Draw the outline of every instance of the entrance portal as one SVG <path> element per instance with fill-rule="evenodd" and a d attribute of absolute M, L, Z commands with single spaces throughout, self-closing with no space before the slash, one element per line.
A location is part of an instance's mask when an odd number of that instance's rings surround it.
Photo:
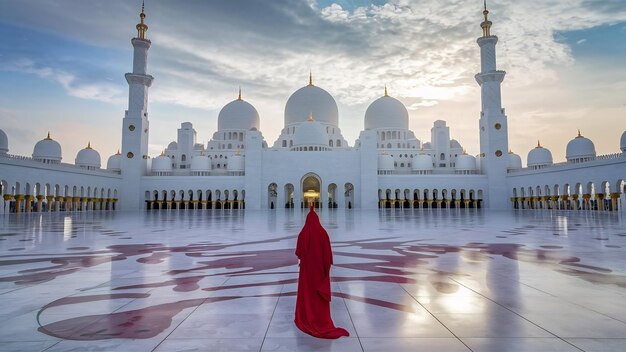
<path fill-rule="evenodd" d="M 320 208 L 320 198 L 321 182 L 318 176 L 314 174 L 308 174 L 303 178 L 302 183 L 303 198 L 302 207 L 309 207 L 312 205 L 316 208 Z"/>

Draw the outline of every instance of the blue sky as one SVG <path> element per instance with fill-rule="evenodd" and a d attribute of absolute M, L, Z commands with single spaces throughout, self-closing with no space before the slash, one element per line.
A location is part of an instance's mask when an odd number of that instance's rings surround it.
<path fill-rule="evenodd" d="M 151 0 L 146 5 L 148 36 L 153 42 L 148 70 L 156 78 L 150 94 L 151 152 L 154 156 L 175 137 L 181 122 L 192 121 L 201 142 L 207 142 L 215 131 L 220 108 L 236 97 L 238 86 L 242 86 L 244 98 L 253 104 L 261 114 L 261 129 L 270 146 L 282 129 L 284 105 L 291 93 L 306 84 L 309 68 L 317 85 L 332 93 L 340 107 L 340 127 L 351 145 L 363 127 L 363 117 L 368 104 L 381 95 L 386 83 L 391 95 L 401 100 L 409 109 L 411 128 L 422 142 L 430 141 L 430 128 L 436 119 L 448 120 L 452 135 L 472 154 L 478 153 L 479 89 L 472 76 L 479 70 L 479 53 L 474 39 L 480 35 L 482 2 L 421 0 L 361 0 L 189 1 L 179 2 Z M 49 131 L 62 145 L 64 161 L 72 163 L 78 150 L 90 142 L 102 155 L 103 162 L 120 147 L 121 122 L 127 102 L 127 86 L 123 75 L 132 67 L 131 37 L 135 35 L 140 1 L 22 0 L 0 0 L 0 127 L 9 135 L 10 153 L 31 155 L 33 145 Z M 530 0 L 522 2 L 489 2 L 494 34 L 499 35 L 498 66 L 508 72 L 503 87 L 503 104 L 508 113 L 510 145 L 523 159 L 539 138 L 551 150 L 557 162 L 564 159 L 565 146 L 578 129 L 595 142 L 598 154 L 617 153 L 621 133 L 626 129 L 626 0 L 557 0 L 547 1 Z"/>
<path fill-rule="evenodd" d="M 626 22 L 621 22 L 616 24 L 602 25 L 586 29 L 555 33 L 555 39 L 564 43 L 571 47 L 573 56 L 577 59 L 596 58 L 610 60 L 623 60 L 626 56 Z"/>

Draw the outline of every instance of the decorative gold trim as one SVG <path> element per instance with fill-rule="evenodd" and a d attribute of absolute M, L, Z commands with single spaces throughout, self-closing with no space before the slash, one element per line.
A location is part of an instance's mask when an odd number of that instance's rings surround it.
<path fill-rule="evenodd" d="M 148 26 L 144 23 L 144 20 L 146 16 L 144 12 L 144 1 L 142 1 L 142 6 L 140 16 L 140 23 L 136 25 L 136 30 L 137 28 L 138 33 L 137 37 L 140 39 L 146 39 L 145 35 L 147 30 L 148 30 Z"/>
<path fill-rule="evenodd" d="M 483 37 L 489 37 L 490 35 L 490 30 L 492 23 L 492 22 L 488 20 L 488 16 L 489 12 L 487 8 L 486 0 L 484 0 L 484 9 L 483 13 L 484 17 L 484 21 L 481 23 L 481 27 L 483 30 Z"/>

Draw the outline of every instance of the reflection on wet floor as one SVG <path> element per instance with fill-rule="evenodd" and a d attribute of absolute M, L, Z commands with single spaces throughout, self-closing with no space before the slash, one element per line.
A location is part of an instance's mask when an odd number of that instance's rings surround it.
<path fill-rule="evenodd" d="M 626 343 L 626 294 L 626 229 L 619 214 L 548 212 L 494 212 L 470 210 L 405 209 L 387 210 L 322 210 L 319 215 L 331 238 L 334 253 L 332 314 L 337 325 L 345 326 L 352 336 L 334 341 L 321 341 L 300 333 L 292 323 L 298 267 L 294 253 L 295 240 L 307 213 L 294 209 L 266 211 L 181 211 L 146 213 L 80 213 L 20 214 L 0 217 L 0 314 L 8 328 L 0 330 L 0 350 L 50 351 L 88 348 L 95 351 L 126 350 L 214 350 L 312 350 L 509 351 L 621 350 Z"/>

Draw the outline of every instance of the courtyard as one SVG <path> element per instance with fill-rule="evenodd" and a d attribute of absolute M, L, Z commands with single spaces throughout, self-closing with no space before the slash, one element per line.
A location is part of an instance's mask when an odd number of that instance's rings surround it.
<path fill-rule="evenodd" d="M 301 333 L 293 323 L 298 267 L 293 248 L 307 212 L 296 209 L 270 210 L 193 210 L 138 212 L 77 212 L 13 214 L 0 216 L 0 317 L 4 323 L 0 333 L 0 350 L 5 351 L 623 351 L 626 342 L 626 228 L 622 215 L 616 212 L 568 211 L 496 211 L 469 209 L 320 210 L 320 219 L 330 235 L 334 250 L 332 314 L 335 324 L 348 330 L 351 337 L 324 341 Z"/>

